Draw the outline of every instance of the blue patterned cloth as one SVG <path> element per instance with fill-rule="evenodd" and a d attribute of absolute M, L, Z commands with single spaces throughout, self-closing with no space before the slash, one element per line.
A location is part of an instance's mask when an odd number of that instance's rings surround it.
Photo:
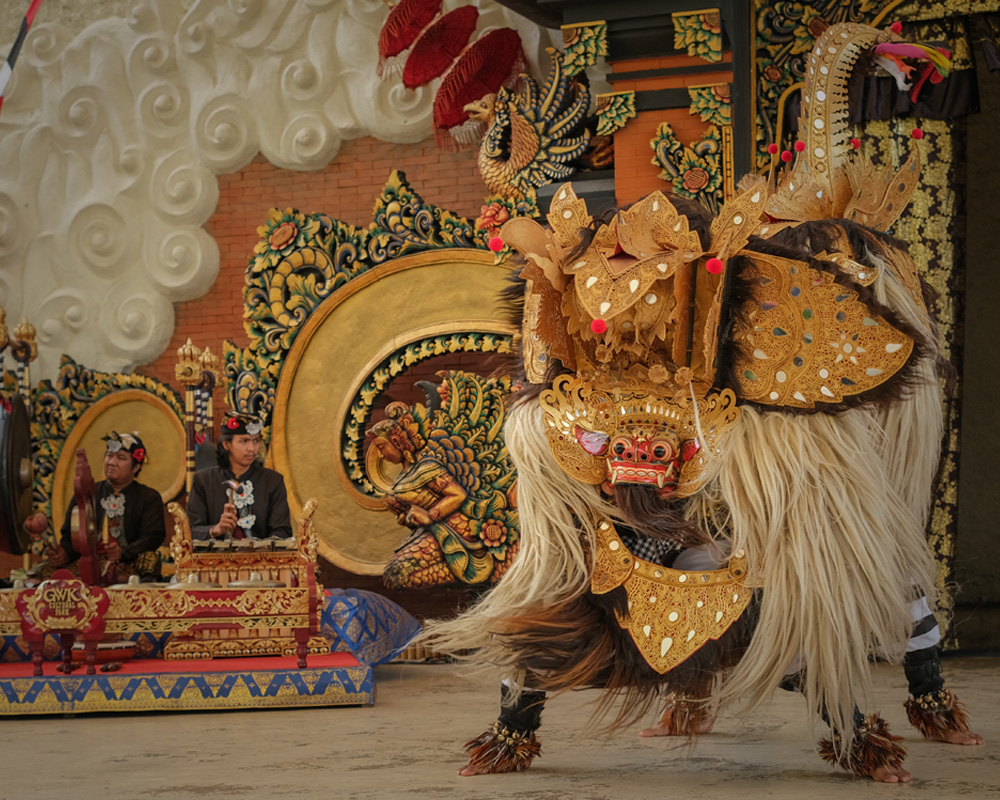
<path fill-rule="evenodd" d="M 122 638 L 136 642 L 135 659 L 152 658 L 161 658 L 164 646 L 170 637 L 171 633 L 138 632 Z M 0 636 L 0 662 L 10 662 L 31 661 L 30 649 L 27 641 L 20 636 L 12 635 Z M 61 659 L 61 645 L 58 635 L 46 633 L 43 644 L 43 660 L 48 661 L 57 661 Z"/>
<path fill-rule="evenodd" d="M 354 589 L 327 589 L 321 620 L 321 635 L 331 640 L 331 650 L 350 652 L 363 664 L 372 666 L 388 662 L 398 656 L 421 630 L 421 624 L 400 606 L 387 598 L 369 591 Z"/>

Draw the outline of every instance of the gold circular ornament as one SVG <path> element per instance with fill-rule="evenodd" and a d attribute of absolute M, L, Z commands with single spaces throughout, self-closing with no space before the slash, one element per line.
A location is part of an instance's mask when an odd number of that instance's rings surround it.
<path fill-rule="evenodd" d="M 314 310 L 295 340 L 282 368 L 272 418 L 271 466 L 284 475 L 293 519 L 309 497 L 319 502 L 313 520 L 320 554 L 337 566 L 357 574 L 378 575 L 407 532 L 376 494 L 363 493 L 345 470 L 344 449 L 357 450 L 357 463 L 370 470 L 368 477 L 379 494 L 392 485 L 394 465 L 363 455 L 364 431 L 352 416 L 352 403 L 372 375 L 387 368 L 385 361 L 412 344 L 435 338 L 444 354 L 461 335 L 476 332 L 511 336 L 515 329 L 498 318 L 497 298 L 506 284 L 511 270 L 483 251 L 447 249 L 394 259 L 352 279 Z"/>
<path fill-rule="evenodd" d="M 102 437 L 113 431 L 124 433 L 138 432 L 149 455 L 137 479 L 141 483 L 157 490 L 165 502 L 175 498 L 185 484 L 185 433 L 183 422 L 166 402 L 153 394 L 137 389 L 123 389 L 101 398 L 80 417 L 68 435 L 57 462 L 52 491 L 52 511 L 53 527 L 58 531 L 62 526 L 67 509 L 72 500 L 76 463 L 76 450 L 84 448 L 95 482 L 103 478 L 103 463 L 106 447 Z"/>

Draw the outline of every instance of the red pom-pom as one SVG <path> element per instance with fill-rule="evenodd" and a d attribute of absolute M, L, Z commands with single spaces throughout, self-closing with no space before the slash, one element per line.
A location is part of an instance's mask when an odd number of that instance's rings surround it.
<path fill-rule="evenodd" d="M 498 236 L 493 236 L 488 241 L 488 246 L 490 250 L 494 252 L 498 252 L 504 248 L 504 242 L 502 238 Z"/>
<path fill-rule="evenodd" d="M 723 271 L 724 265 L 721 259 L 713 257 L 707 260 L 705 265 L 708 272 L 714 275 L 718 275 Z"/>
<path fill-rule="evenodd" d="M 804 142 L 798 141 L 794 144 L 794 148 L 796 152 L 800 152 L 804 151 L 806 146 Z"/>
<path fill-rule="evenodd" d="M 922 139 L 924 136 L 924 131 L 920 128 L 914 128 L 912 132 L 912 137 L 915 139 Z"/>
<path fill-rule="evenodd" d="M 850 139 L 850 143 L 854 150 L 858 150 L 861 144 L 860 139 L 855 137 Z"/>
<path fill-rule="evenodd" d="M 591 330 L 596 334 L 602 334 L 606 332 L 607 328 L 607 323 L 602 319 L 594 319 L 591 323 Z"/>
<path fill-rule="evenodd" d="M 792 161 L 792 153 L 786 150 L 781 153 L 781 160 L 786 163 Z"/>
<path fill-rule="evenodd" d="M 767 152 L 772 155 L 776 154 L 778 151 L 778 145 L 774 143 L 770 143 L 767 148 Z"/>
<path fill-rule="evenodd" d="M 890 28 L 894 34 L 900 34 L 902 30 L 902 23 L 898 21 L 891 23 Z"/>

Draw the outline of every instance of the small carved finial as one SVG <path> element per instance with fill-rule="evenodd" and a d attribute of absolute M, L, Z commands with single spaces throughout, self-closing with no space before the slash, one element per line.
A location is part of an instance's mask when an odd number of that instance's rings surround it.
<path fill-rule="evenodd" d="M 177 352 L 178 360 L 186 362 L 197 362 L 201 353 L 200 349 L 193 344 L 191 338 L 188 338 L 185 344 L 178 348 Z"/>
<path fill-rule="evenodd" d="M 11 349 L 15 359 L 22 363 L 29 363 L 37 357 L 36 328 L 24 318 L 13 330 L 13 340 L 11 340 Z"/>
<path fill-rule="evenodd" d="M 15 327 L 14 332 L 15 337 L 27 343 L 34 341 L 36 334 L 36 328 L 24 317 L 21 322 Z"/>
<path fill-rule="evenodd" d="M 220 361 L 219 357 L 210 352 L 210 348 L 207 345 L 200 358 L 201 367 L 203 371 L 211 372 L 218 380 L 219 374 L 219 367 Z"/>
<path fill-rule="evenodd" d="M 175 374 L 177 381 L 185 385 L 197 385 L 201 379 L 200 359 L 201 351 L 194 345 L 189 337 L 187 342 L 177 350 L 178 361 L 175 367 Z"/>

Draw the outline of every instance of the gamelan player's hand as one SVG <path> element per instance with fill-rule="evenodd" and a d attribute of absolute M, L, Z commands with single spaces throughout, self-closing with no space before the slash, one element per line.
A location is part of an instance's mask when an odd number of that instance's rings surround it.
<path fill-rule="evenodd" d="M 110 561 L 117 562 L 121 560 L 122 552 L 121 546 L 117 540 L 113 538 L 109 538 L 108 542 L 104 546 L 104 551 L 106 558 Z"/>
<path fill-rule="evenodd" d="M 64 549 L 59 545 L 55 545 L 46 551 L 49 563 L 55 567 L 63 567 L 68 561 L 68 555 Z"/>
<path fill-rule="evenodd" d="M 230 503 L 226 503 L 218 524 L 211 529 L 210 534 L 213 538 L 219 538 L 230 534 L 236 527 L 238 518 L 235 505 Z"/>

